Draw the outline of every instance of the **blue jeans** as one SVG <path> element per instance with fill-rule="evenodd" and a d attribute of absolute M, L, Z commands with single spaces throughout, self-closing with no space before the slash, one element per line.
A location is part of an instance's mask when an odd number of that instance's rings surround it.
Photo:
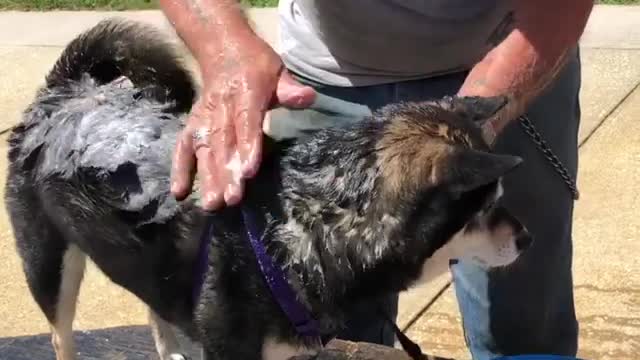
<path fill-rule="evenodd" d="M 525 160 L 522 166 L 504 179 L 504 205 L 527 226 L 535 238 L 534 244 L 518 264 L 505 270 L 486 272 L 469 264 L 461 262 L 451 268 L 457 298 L 462 317 L 466 342 L 474 360 L 490 359 L 501 355 L 540 354 L 576 355 L 577 350 L 578 324 L 575 316 L 572 283 L 572 223 L 573 199 L 568 187 L 520 126 L 514 122 L 501 135 L 496 145 L 496 151 L 520 156 Z M 336 126 L 349 121 L 358 121 L 380 107 L 392 102 L 426 100 L 455 94 L 465 79 L 466 72 L 434 78 L 363 87 L 333 87 L 298 78 L 311 86 L 324 96 L 312 109 L 300 110 L 278 109 L 272 113 L 272 118 L 286 121 L 273 121 L 273 133 L 293 136 L 297 129 Z M 575 54 L 555 83 L 530 106 L 527 113 L 548 144 L 572 175 L 576 177 L 578 156 L 577 139 L 580 115 L 579 92 L 581 80 L 579 52 L 576 48 Z M 346 331 L 338 336 L 344 339 L 393 345 L 394 339 L 393 331 L 370 303 L 354 306 Z M 394 319 L 397 312 L 397 294 L 381 300 Z"/>

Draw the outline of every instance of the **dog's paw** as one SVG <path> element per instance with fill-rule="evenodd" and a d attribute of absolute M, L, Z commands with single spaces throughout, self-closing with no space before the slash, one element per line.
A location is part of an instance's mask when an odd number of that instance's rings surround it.
<path fill-rule="evenodd" d="M 163 360 L 190 360 L 187 356 L 180 354 L 176 353 L 172 353 L 174 354 L 170 354 L 166 359 Z"/>

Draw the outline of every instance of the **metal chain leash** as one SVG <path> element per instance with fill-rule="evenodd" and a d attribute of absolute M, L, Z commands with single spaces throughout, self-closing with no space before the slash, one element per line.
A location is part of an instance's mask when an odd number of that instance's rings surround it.
<path fill-rule="evenodd" d="M 525 132 L 536 145 L 556 171 L 560 175 L 571 192 L 573 196 L 574 200 L 578 200 L 580 195 L 575 181 L 566 168 L 559 159 L 552 151 L 526 114 L 519 117 L 519 123 Z"/>

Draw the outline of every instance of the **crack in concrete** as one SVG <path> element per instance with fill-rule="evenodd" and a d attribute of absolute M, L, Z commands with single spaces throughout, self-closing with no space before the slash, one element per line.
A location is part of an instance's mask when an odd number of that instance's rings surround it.
<path fill-rule="evenodd" d="M 609 325 L 615 325 L 616 327 L 627 326 L 625 327 L 638 328 L 640 331 L 640 318 L 636 317 L 624 317 L 620 316 L 600 315 L 591 315 L 589 316 L 584 316 L 583 318 L 587 324 L 594 323 L 598 320 L 605 322 Z M 595 328 L 589 330 L 593 332 L 601 331 Z M 593 326 L 584 326 L 584 328 L 590 328 Z M 601 330 L 603 331 L 614 331 L 612 330 Z"/>
<path fill-rule="evenodd" d="M 411 328 L 431 307 L 444 293 L 451 285 L 453 281 L 449 280 L 427 304 L 418 311 L 418 313 L 411 317 L 407 323 L 403 326 L 401 330 L 405 332 L 411 329 Z"/>
<path fill-rule="evenodd" d="M 590 132 L 585 136 L 583 140 L 579 142 L 578 147 L 579 149 L 586 144 L 589 139 L 602 127 L 611 116 L 614 113 L 619 109 L 634 92 L 640 88 L 640 81 L 638 81 L 607 113 L 603 116 L 602 120 L 598 122 Z"/>
<path fill-rule="evenodd" d="M 623 293 L 636 294 L 640 294 L 640 289 L 627 288 L 623 287 L 619 288 L 602 288 L 592 285 L 584 284 L 586 285 L 578 285 L 574 286 L 574 289 L 581 289 L 600 292 L 613 293 Z"/>

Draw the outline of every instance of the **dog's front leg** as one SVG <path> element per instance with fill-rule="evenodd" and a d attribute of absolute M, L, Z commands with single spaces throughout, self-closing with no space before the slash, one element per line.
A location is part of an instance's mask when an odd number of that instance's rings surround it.
<path fill-rule="evenodd" d="M 202 349 L 202 360 L 228 360 L 235 359 L 258 360 L 263 360 L 263 358 L 260 350 L 254 351 L 245 348 L 243 349 L 231 349 L 227 348 L 222 351 L 207 349 Z M 240 346 L 238 347 L 246 346 L 239 341 L 233 346 Z"/>
<path fill-rule="evenodd" d="M 234 342 L 233 348 L 226 347 L 223 351 L 223 353 L 209 349 L 204 349 L 202 358 L 203 360 L 234 359 L 239 358 L 253 360 L 251 359 L 268 360 L 287 360 L 296 356 L 305 355 L 311 355 L 316 354 L 318 349 L 314 348 L 308 348 L 299 345 L 281 341 L 269 337 L 262 340 L 260 346 L 253 346 L 251 349 L 246 347 L 247 343 L 237 339 Z"/>
<path fill-rule="evenodd" d="M 149 309 L 149 324 L 151 328 L 154 341 L 160 360 L 187 360 L 187 357 L 181 353 L 179 344 L 175 334 L 169 323 L 168 323 L 158 316 L 153 310 Z"/>
<path fill-rule="evenodd" d="M 203 345 L 202 356 L 202 360 L 233 360 L 237 359 L 250 360 L 263 360 L 262 351 L 261 346 L 256 346 L 255 342 L 247 338 L 252 336 L 240 336 L 232 338 L 231 337 L 222 335 L 218 337 L 215 341 L 208 341 Z M 249 332 L 252 330 L 248 330 L 246 334 Z"/>
<path fill-rule="evenodd" d="M 201 342 L 202 346 L 202 360 L 263 360 L 262 351 L 263 340 L 262 337 L 261 325 L 249 326 L 237 317 L 233 317 L 235 321 L 231 320 L 216 324 L 212 323 L 205 329 L 203 329 Z"/>

